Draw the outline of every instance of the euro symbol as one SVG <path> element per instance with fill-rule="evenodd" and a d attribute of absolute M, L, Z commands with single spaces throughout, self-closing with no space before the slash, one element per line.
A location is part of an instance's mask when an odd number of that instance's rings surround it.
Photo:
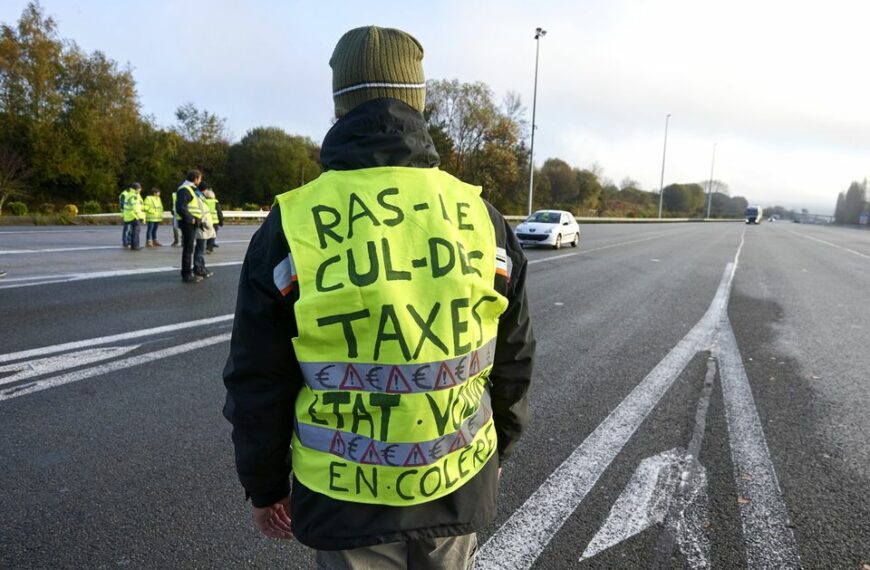
<path fill-rule="evenodd" d="M 458 361 L 454 370 L 457 377 L 461 380 L 464 374 L 465 366 L 465 361 L 467 360 L 467 356 L 468 355 L 464 356 Z"/>
<path fill-rule="evenodd" d="M 444 454 L 440 447 L 445 437 L 443 436 L 437 440 L 436 440 L 429 452 L 429 456 L 434 460 L 440 459 Z"/>
<path fill-rule="evenodd" d="M 427 390 L 431 388 L 431 387 L 422 383 L 426 379 L 426 375 L 424 371 L 431 366 L 427 364 L 416 369 L 413 374 L 411 378 L 415 385 L 422 390 Z"/>
<path fill-rule="evenodd" d="M 359 461 L 354 455 L 355 451 L 358 447 L 357 441 L 363 438 L 360 436 L 356 436 L 350 440 L 350 441 L 347 445 L 347 456 L 354 461 Z"/>
<path fill-rule="evenodd" d="M 380 390 L 379 380 L 379 376 L 378 372 L 383 368 L 379 366 L 375 366 L 369 370 L 366 374 L 365 379 L 374 389 Z"/>
<path fill-rule="evenodd" d="M 330 364 L 320 369 L 315 375 L 314 379 L 322 386 L 335 389 L 336 385 L 332 385 L 327 382 L 330 377 L 329 369 L 333 368 L 336 365 Z"/>
<path fill-rule="evenodd" d="M 385 447 L 381 452 L 384 462 L 390 466 L 398 466 L 398 464 L 391 461 L 391 459 L 395 453 L 395 448 L 397 448 L 397 444 L 390 444 Z"/>

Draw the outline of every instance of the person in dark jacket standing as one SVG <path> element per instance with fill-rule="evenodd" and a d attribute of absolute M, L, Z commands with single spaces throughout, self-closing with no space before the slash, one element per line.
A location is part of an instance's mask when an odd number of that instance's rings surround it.
<path fill-rule="evenodd" d="M 178 188 L 175 194 L 175 212 L 182 236 L 182 250 L 181 275 L 184 283 L 200 283 L 204 278 L 213 275 L 204 268 L 204 250 L 205 244 L 204 240 L 197 240 L 197 233 L 202 223 L 202 219 L 205 213 L 204 203 L 198 195 L 197 185 L 202 181 L 202 173 L 197 170 L 192 170 L 187 173 L 185 181 Z M 197 267 L 192 267 L 195 258 Z"/>
<path fill-rule="evenodd" d="M 266 537 L 296 539 L 315 550 L 319 568 L 471 568 L 477 546 L 475 531 L 494 520 L 499 473 L 527 423 L 527 398 L 535 348 L 525 291 L 527 260 L 503 215 L 480 197 L 480 190 L 443 172 L 423 117 L 425 84 L 420 43 L 402 31 L 371 26 L 348 31 L 339 41 L 331 59 L 336 122 L 324 139 L 320 155 L 325 174 L 300 188 L 281 195 L 250 243 L 241 272 L 230 352 L 223 376 L 227 392 L 224 415 L 232 423 L 237 473 L 253 507 L 254 522 Z"/>

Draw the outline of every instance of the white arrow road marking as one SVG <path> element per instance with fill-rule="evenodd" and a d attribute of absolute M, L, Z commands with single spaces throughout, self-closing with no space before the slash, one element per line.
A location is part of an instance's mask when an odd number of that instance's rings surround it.
<path fill-rule="evenodd" d="M 27 384 L 0 390 L 0 402 L 52 388 L 135 366 L 178 355 L 194 350 L 228 341 L 231 336 L 230 332 L 149 353 L 111 362 L 101 365 L 75 371 Z"/>
<path fill-rule="evenodd" d="M 140 347 L 142 345 L 131 345 L 133 346 L 99 348 L 83 350 L 83 351 L 16 363 L 10 365 L 0 366 L 0 386 L 16 382 L 37 376 L 49 374 L 121 356 Z M 4 377 L 4 373 L 15 372 L 10 376 Z"/>
<path fill-rule="evenodd" d="M 198 328 L 234 320 L 234 313 L 219 316 L 161 326 L 124 333 L 59 344 L 0 355 L 0 363 L 9 362 L 34 357 L 41 357 L 52 354 L 106 344 L 119 342 L 192 328 Z"/>
<path fill-rule="evenodd" d="M 695 458 L 684 449 L 676 448 L 645 459 L 640 463 L 631 480 L 615 503 L 606 521 L 585 550 L 580 560 L 585 560 L 655 525 L 667 524 L 676 537 L 677 543 L 693 569 L 709 568 L 709 542 L 704 530 L 707 520 L 707 487 L 706 471 Z"/>

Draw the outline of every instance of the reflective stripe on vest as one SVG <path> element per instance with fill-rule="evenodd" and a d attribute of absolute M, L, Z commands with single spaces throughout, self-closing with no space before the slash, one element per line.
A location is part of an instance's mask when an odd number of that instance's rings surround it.
<path fill-rule="evenodd" d="M 497 444 L 487 386 L 495 350 L 498 321 L 508 301 L 493 288 L 495 274 L 507 270 L 503 252 L 497 251 L 494 229 L 478 187 L 468 185 L 437 169 L 381 167 L 352 171 L 329 171 L 309 184 L 278 197 L 283 227 L 292 254 L 274 269 L 274 285 L 284 296 L 297 287 L 299 296 L 294 306 L 299 335 L 292 340 L 305 382 L 295 401 L 295 428 L 292 448 L 294 476 L 310 489 L 339 500 L 400 506 L 424 503 L 452 493 L 475 476 L 496 451 Z"/>

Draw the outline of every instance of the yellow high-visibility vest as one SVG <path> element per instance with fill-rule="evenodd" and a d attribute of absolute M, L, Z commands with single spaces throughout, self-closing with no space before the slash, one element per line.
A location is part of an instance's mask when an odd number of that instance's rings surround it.
<path fill-rule="evenodd" d="M 350 171 L 329 171 L 311 183 L 276 198 L 291 255 L 274 271 L 283 295 L 298 287 L 299 297 L 294 306 L 298 335 L 292 342 L 305 382 L 296 399 L 292 447 L 294 476 L 308 488 L 341 501 L 400 506 L 420 504 L 451 494 L 477 474 L 496 451 L 497 444 L 487 383 L 494 356 L 498 322 L 508 300 L 493 288 L 498 265 L 495 231 L 479 190 L 437 169 L 381 167 Z"/>
<path fill-rule="evenodd" d="M 144 199 L 144 207 L 146 219 L 146 222 L 162 222 L 164 208 L 160 197 L 155 195 L 150 195 Z"/>
<path fill-rule="evenodd" d="M 130 222 L 136 220 L 140 220 L 145 217 L 142 205 L 142 199 L 138 192 L 131 189 L 128 192 L 124 201 L 123 220 L 125 222 Z"/>
<path fill-rule="evenodd" d="M 212 223 L 217 224 L 218 223 L 217 206 L 218 200 L 215 198 L 204 198 L 204 202 L 205 202 L 209 210 L 211 217 Z"/>
<path fill-rule="evenodd" d="M 197 219 L 201 219 L 203 215 L 203 211 L 201 208 L 201 204 L 196 195 L 195 187 L 192 184 L 184 183 L 178 187 L 176 194 L 182 192 L 188 192 L 191 198 L 187 205 L 188 210 L 193 217 Z M 184 218 L 176 212 L 176 197 L 174 195 L 173 200 L 173 210 L 176 214 L 176 219 L 180 221 Z"/>

